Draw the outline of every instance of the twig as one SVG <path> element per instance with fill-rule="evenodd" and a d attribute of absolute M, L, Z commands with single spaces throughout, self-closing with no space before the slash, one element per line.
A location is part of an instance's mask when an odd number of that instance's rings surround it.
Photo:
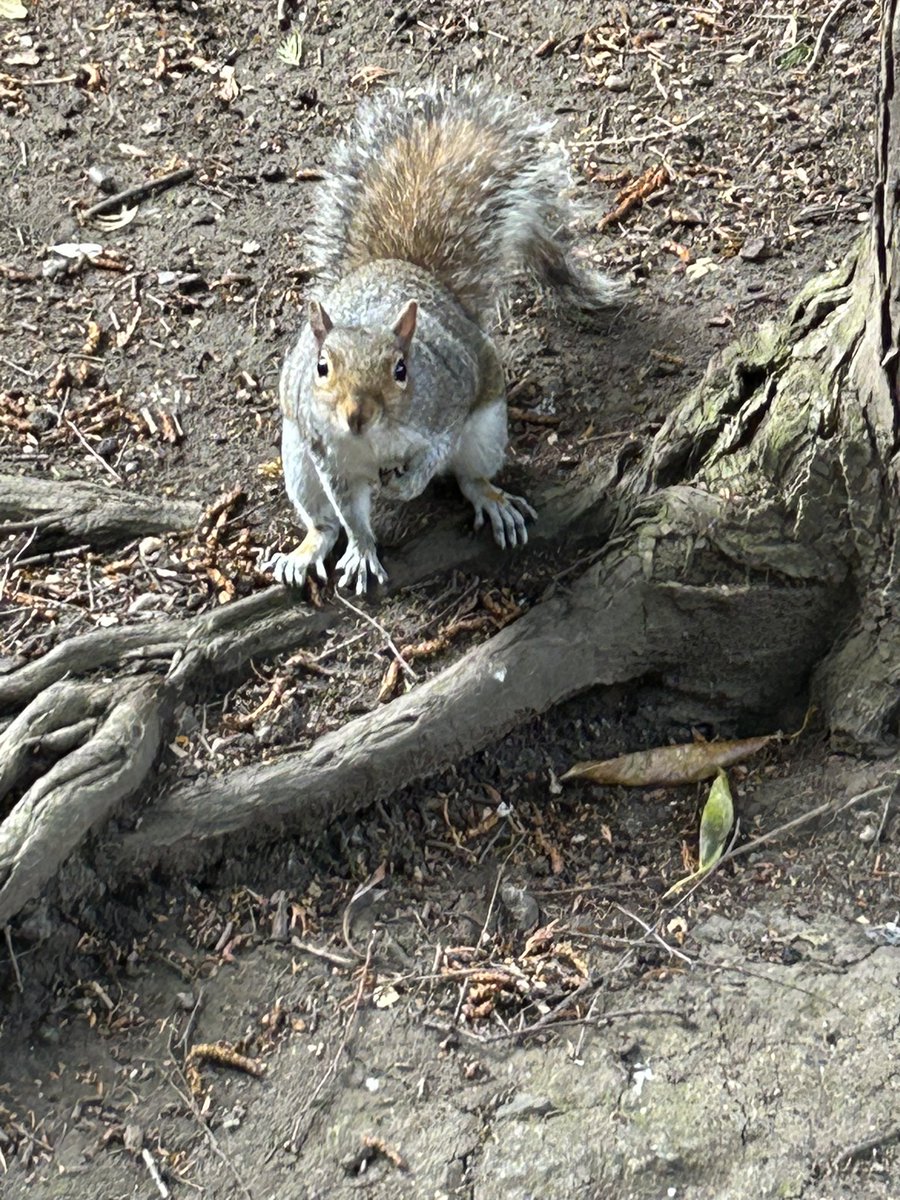
<path fill-rule="evenodd" d="M 55 77 L 39 79 L 31 78 L 16 78 L 16 85 L 34 87 L 47 86 L 67 83 L 75 81 L 78 77 L 77 72 L 60 77 Z"/>
<path fill-rule="evenodd" d="M 893 791 L 897 784 L 896 776 L 891 782 L 877 785 L 842 802 L 829 801 L 804 814 L 749 842 L 730 850 L 720 858 L 715 866 L 719 866 L 730 860 L 747 853 L 771 841 L 792 830 L 830 813 L 836 815 L 864 800 L 880 795 L 886 790 Z M 702 878 L 707 878 L 709 873 Z"/>
<path fill-rule="evenodd" d="M 195 167 L 185 167 L 156 178 L 144 182 L 105 198 L 80 214 L 83 221 L 87 221 L 96 216 L 116 209 L 132 201 L 138 202 L 153 195 L 168 189 L 192 177 L 195 173 Z"/>
<path fill-rule="evenodd" d="M 86 440 L 81 432 L 72 421 L 66 418 L 66 425 L 71 429 L 88 452 L 93 457 L 107 470 L 118 483 L 122 483 L 122 479 L 118 472 L 95 451 Z"/>
<path fill-rule="evenodd" d="M 621 905 L 615 904 L 615 908 L 643 928 L 647 934 L 660 944 L 669 954 L 682 960 L 693 968 L 696 964 L 694 959 L 667 943 L 652 926 Z"/>
<path fill-rule="evenodd" d="M 404 658 L 396 644 L 386 629 L 369 614 L 352 603 L 338 592 L 335 592 L 336 598 L 349 609 L 376 629 L 381 635 L 401 668 L 412 681 L 418 681 L 418 676 Z"/>
<path fill-rule="evenodd" d="M 17 986 L 20 993 L 24 993 L 23 983 L 12 943 L 11 935 L 9 925 L 5 923 L 4 928 L 4 934 Z"/>
<path fill-rule="evenodd" d="M 176 1067 L 185 1085 L 188 1089 L 187 1093 L 182 1092 L 171 1076 L 167 1077 L 169 1084 L 183 1103 L 187 1105 L 210 1144 L 214 1152 L 226 1166 L 231 1173 L 246 1200 L 254 1200 L 253 1194 L 248 1187 L 234 1164 L 221 1147 L 214 1134 L 205 1121 L 194 1099 L 190 1094 L 189 1086 L 180 1068 Z"/>
<path fill-rule="evenodd" d="M 44 563 L 56 562 L 75 557 L 91 549 L 89 543 L 77 546 L 38 554 L 25 558 L 16 557 L 15 562 L 16 567 L 32 566 Z"/>
<path fill-rule="evenodd" d="M 296 937 L 292 937 L 291 942 L 293 947 L 303 952 L 322 959 L 339 967 L 351 968 L 356 965 L 356 960 L 315 946 Z"/>
<path fill-rule="evenodd" d="M 366 960 L 360 970 L 360 978 L 352 1008 L 346 1022 L 342 1036 L 333 1060 L 304 1103 L 293 1125 L 290 1137 L 284 1148 L 298 1155 L 309 1133 L 309 1128 L 301 1135 L 302 1125 L 310 1109 L 327 1082 L 336 1074 L 341 1059 L 355 1027 L 370 966 L 373 942 L 371 938 L 367 947 Z M 278 1146 L 272 1146 L 264 1161 L 268 1162 L 277 1150 Z"/>
<path fill-rule="evenodd" d="M 893 789 L 888 789 L 886 795 L 881 818 L 875 838 L 873 840 L 873 848 L 876 852 L 881 840 L 887 822 L 894 793 Z"/>
<path fill-rule="evenodd" d="M 837 1164 L 849 1163 L 863 1158 L 875 1150 L 883 1149 L 900 1140 L 900 1124 L 882 1133 L 875 1135 L 844 1150 L 835 1160 Z"/>
<path fill-rule="evenodd" d="M 838 0 L 826 17 L 821 26 L 816 40 L 812 57 L 806 70 L 807 74 L 811 73 L 815 68 L 822 54 L 825 36 L 829 28 L 849 2 L 849 0 Z"/>
<path fill-rule="evenodd" d="M 149 1149 L 145 1147 L 141 1151 L 141 1156 L 163 1200 L 168 1200 L 170 1195 L 170 1191 L 161 1177 L 152 1155 Z"/>

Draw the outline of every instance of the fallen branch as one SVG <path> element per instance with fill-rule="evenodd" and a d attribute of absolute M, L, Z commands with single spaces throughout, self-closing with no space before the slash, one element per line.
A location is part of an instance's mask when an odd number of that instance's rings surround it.
<path fill-rule="evenodd" d="M 131 187 L 103 199 L 80 214 L 82 221 L 88 221 L 94 217 L 120 208 L 131 202 L 137 202 L 171 188 L 191 178 L 195 173 L 195 167 L 185 167 L 156 178 Z"/>

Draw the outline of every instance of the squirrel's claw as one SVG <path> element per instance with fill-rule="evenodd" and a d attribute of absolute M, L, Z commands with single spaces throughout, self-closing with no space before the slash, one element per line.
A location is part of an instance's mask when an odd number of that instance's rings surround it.
<path fill-rule="evenodd" d="M 351 587 L 355 583 L 356 595 L 363 596 L 367 591 L 370 573 L 380 585 L 387 582 L 388 576 L 378 559 L 375 547 L 365 547 L 352 540 L 337 565 L 337 569 L 342 572 L 338 580 L 338 587 Z"/>
<path fill-rule="evenodd" d="M 503 549 L 526 545 L 528 540 L 526 518 L 537 519 L 537 512 L 524 498 L 507 493 L 485 480 L 478 483 L 475 487 L 463 489 L 475 508 L 475 518 L 474 527 L 476 531 L 482 527 L 486 516 L 490 522 L 494 538 L 499 547 Z"/>
<path fill-rule="evenodd" d="M 308 571 L 314 570 L 321 582 L 328 583 L 324 560 L 330 549 L 329 539 L 320 535 L 308 534 L 299 547 L 289 553 L 277 552 L 259 567 L 263 571 L 271 571 L 276 582 L 282 583 L 286 586 L 300 588 L 305 584 Z"/>

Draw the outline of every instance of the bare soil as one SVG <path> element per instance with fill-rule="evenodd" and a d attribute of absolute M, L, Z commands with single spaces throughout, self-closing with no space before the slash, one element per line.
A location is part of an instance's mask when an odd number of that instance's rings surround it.
<path fill-rule="evenodd" d="M 338 824 L 317 844 L 237 845 L 198 877 L 141 879 L 112 893 L 101 870 L 110 827 L 0 944 L 0 1191 L 7 1197 L 184 1196 L 488 1198 L 886 1198 L 900 1194 L 896 920 L 900 911 L 897 813 L 879 784 L 897 765 L 840 760 L 813 731 L 733 775 L 743 841 L 832 798 L 866 796 L 824 826 L 806 825 L 733 862 L 673 908 L 659 898 L 692 862 L 702 790 L 560 789 L 555 780 L 571 762 L 671 741 L 765 731 L 725 727 L 649 679 L 640 691 L 585 696 L 362 818 Z M 277 463 L 277 370 L 302 313 L 303 229 L 328 145 L 366 89 L 475 76 L 556 116 L 572 155 L 583 252 L 633 285 L 633 301 L 592 330 L 564 325 L 524 294 L 499 329 L 516 410 L 509 477 L 526 493 L 552 481 L 574 489 L 641 445 L 724 345 L 781 311 L 802 282 L 840 258 L 858 234 L 870 203 L 878 12 L 873 2 L 561 3 L 286 4 L 164 3 L 27 3 L 27 20 L 0 19 L 0 151 L 8 203 L 0 234 L 0 469 L 53 479 L 90 479 L 214 510 L 198 532 L 149 538 L 111 553 L 30 554 L 27 533 L 1 545 L 0 668 L 37 655 L 75 631 L 198 611 L 270 585 L 257 563 L 293 536 Z M 303 745 L 377 703 L 392 659 L 379 632 L 347 608 L 318 647 L 289 661 L 262 662 L 222 700 L 185 709 L 159 778 L 197 776 Z M 560 553 L 500 558 L 491 577 L 443 573 L 368 610 L 402 647 L 439 642 L 415 667 L 425 677 L 564 581 L 572 557 Z M 87 173 L 93 166 L 122 190 L 186 165 L 193 178 L 141 202 L 131 224 L 105 230 L 78 217 L 103 196 Z M 419 502 L 381 515 L 386 553 L 448 510 L 469 518 L 452 487 L 435 487 Z M 641 207 L 598 230 L 622 186 L 663 164 L 670 178 Z M 221 1043 L 262 1073 L 197 1057 L 196 1046 Z M 67 258 L 51 247 L 96 242 L 103 252 Z M 294 31 L 297 66 L 276 53 Z M 301 602 L 337 604 L 327 592 Z"/>

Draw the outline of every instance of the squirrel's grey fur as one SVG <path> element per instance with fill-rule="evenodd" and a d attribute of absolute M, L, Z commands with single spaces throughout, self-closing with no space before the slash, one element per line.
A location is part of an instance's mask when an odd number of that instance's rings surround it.
<path fill-rule="evenodd" d="M 571 226 L 573 210 L 563 194 L 571 183 L 566 149 L 552 137 L 554 121 L 542 120 L 517 101 L 472 85 L 457 92 L 437 85 L 411 96 L 392 88 L 362 102 L 345 134 L 334 148 L 316 197 L 314 218 L 305 238 L 320 290 L 328 290 L 353 269 L 372 259 L 397 258 L 427 269 L 472 312 L 482 316 L 507 295 L 515 276 L 524 273 L 555 295 L 564 307 L 591 311 L 621 300 L 623 288 L 602 274 L 574 266 L 561 243 Z M 426 129 L 431 168 L 427 183 L 434 205 L 413 204 L 409 196 L 384 197 L 372 183 L 386 172 L 386 161 L 398 145 L 422 146 L 421 130 Z M 360 216 L 367 207 L 376 208 L 372 227 L 365 228 L 369 244 L 360 244 Z M 389 246 L 382 245 L 379 234 L 390 236 Z"/>

